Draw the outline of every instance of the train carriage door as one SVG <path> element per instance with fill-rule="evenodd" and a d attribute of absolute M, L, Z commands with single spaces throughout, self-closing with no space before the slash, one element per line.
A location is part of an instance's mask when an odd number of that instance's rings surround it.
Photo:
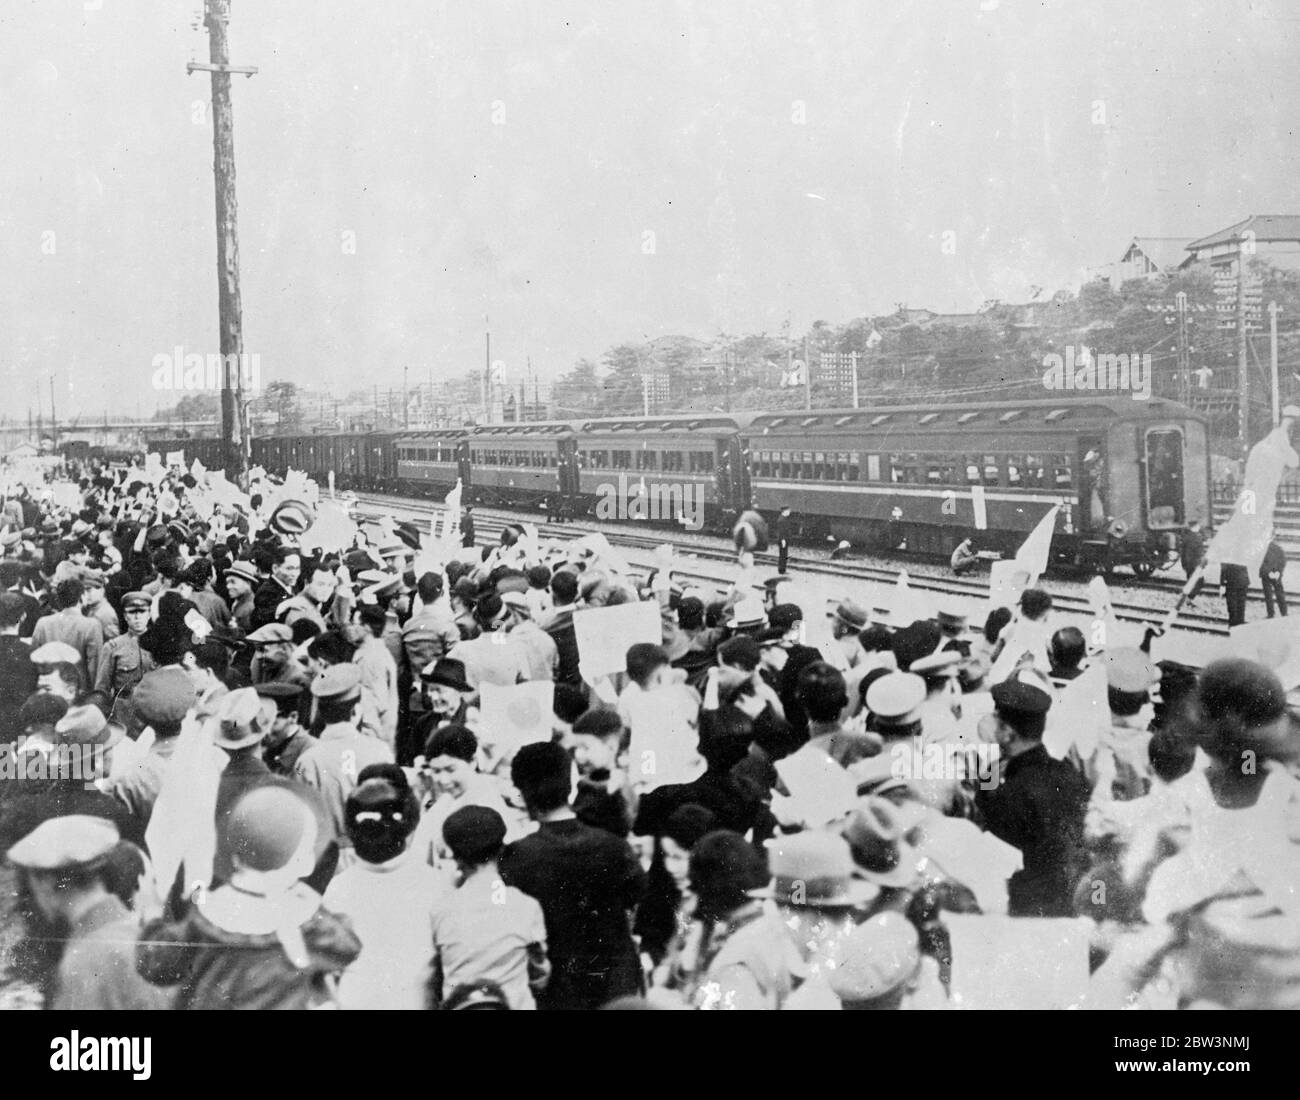
<path fill-rule="evenodd" d="M 472 483 L 472 470 L 470 458 L 470 440 L 461 440 L 456 446 L 456 457 L 458 473 L 462 483 L 463 491 L 468 491 Z"/>
<path fill-rule="evenodd" d="M 738 463 L 734 462 L 733 445 L 734 439 L 721 438 L 714 441 L 714 466 L 715 488 L 719 509 L 724 512 L 731 511 L 739 513 L 749 502 L 738 500 L 735 474 Z"/>
<path fill-rule="evenodd" d="M 1107 484 L 1106 450 L 1104 437 L 1097 435 L 1083 435 L 1078 438 L 1077 485 L 1078 498 L 1073 521 L 1077 531 L 1083 537 L 1104 530 L 1109 512 L 1109 494 Z"/>
<path fill-rule="evenodd" d="M 557 488 L 560 496 L 571 505 L 579 492 L 579 479 L 577 463 L 577 438 L 560 439 L 557 444 Z"/>
<path fill-rule="evenodd" d="M 747 507 L 753 502 L 750 463 L 751 454 L 748 439 L 733 435 L 728 442 L 732 460 L 731 464 L 736 506 L 739 511 Z"/>
<path fill-rule="evenodd" d="M 1146 429 L 1143 441 L 1144 501 L 1148 531 L 1170 530 L 1182 526 L 1185 521 L 1184 463 L 1184 437 L 1182 429 L 1173 425 Z"/>

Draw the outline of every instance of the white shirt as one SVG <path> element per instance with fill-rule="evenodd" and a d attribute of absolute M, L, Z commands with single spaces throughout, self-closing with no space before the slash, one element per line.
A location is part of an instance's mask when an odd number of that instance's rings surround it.
<path fill-rule="evenodd" d="M 349 919 L 362 945 L 362 952 L 341 976 L 338 992 L 340 1008 L 365 1010 L 404 1009 L 424 1010 L 431 973 L 433 914 L 451 892 L 448 882 L 422 860 L 413 845 L 395 859 L 379 865 L 359 860 L 333 878 L 324 895 L 324 908 Z"/>

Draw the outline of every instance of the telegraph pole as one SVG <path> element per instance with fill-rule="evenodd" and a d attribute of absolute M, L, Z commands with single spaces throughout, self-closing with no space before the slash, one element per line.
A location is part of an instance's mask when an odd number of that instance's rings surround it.
<path fill-rule="evenodd" d="M 1278 361 L 1277 328 L 1277 316 L 1280 311 L 1276 301 L 1270 301 L 1268 308 L 1270 316 L 1270 360 L 1271 376 L 1272 420 L 1273 426 L 1277 427 L 1280 422 L 1280 403 Z"/>
<path fill-rule="evenodd" d="M 804 353 L 805 373 L 804 384 L 805 410 L 811 410 L 811 362 L 809 352 L 809 346 L 808 339 L 805 335 L 804 342 Z"/>
<path fill-rule="evenodd" d="M 485 314 L 485 364 L 482 381 L 481 392 L 483 411 L 483 423 L 488 423 L 490 419 L 490 412 L 488 402 L 488 386 L 491 367 L 490 336 L 490 325 L 489 318 Z"/>
<path fill-rule="evenodd" d="M 1238 364 L 1239 436 L 1244 455 L 1249 445 L 1249 408 L 1248 404 L 1249 394 L 1247 356 L 1246 307 L 1245 281 L 1246 277 L 1244 245 L 1240 241 L 1237 265 L 1236 335 Z"/>
<path fill-rule="evenodd" d="M 409 395 L 408 386 L 409 366 L 404 365 L 403 378 L 403 396 L 404 418 L 403 425 L 404 429 L 409 429 L 410 425 L 409 420 Z"/>
<path fill-rule="evenodd" d="M 1190 360 L 1187 339 L 1186 309 L 1188 300 L 1186 292 L 1180 291 L 1175 296 L 1178 318 L 1178 352 L 1177 359 L 1181 398 L 1184 405 L 1190 405 Z"/>
<path fill-rule="evenodd" d="M 230 65 L 227 32 L 230 15 L 230 0 L 205 0 L 205 20 L 210 42 L 210 63 L 189 62 L 187 72 L 204 71 L 211 73 L 219 309 L 220 351 L 223 363 L 222 436 L 226 475 L 241 486 L 246 484 L 249 455 L 249 443 L 243 391 L 242 365 L 243 361 L 242 310 L 239 277 L 238 214 L 234 152 L 231 74 L 238 73 L 250 77 L 258 71 L 255 67 Z"/>
<path fill-rule="evenodd" d="M 57 433 L 57 415 L 55 411 L 55 391 L 53 374 L 52 373 L 49 380 L 50 384 L 51 404 L 51 437 L 54 448 L 57 449 L 58 440 Z"/>

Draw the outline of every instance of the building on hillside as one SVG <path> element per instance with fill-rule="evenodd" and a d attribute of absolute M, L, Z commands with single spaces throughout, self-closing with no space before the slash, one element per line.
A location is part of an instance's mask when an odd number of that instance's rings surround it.
<path fill-rule="evenodd" d="M 1114 290 L 1118 291 L 1124 282 L 1135 279 L 1147 279 L 1170 275 L 1194 262 L 1187 252 L 1188 245 L 1194 240 L 1190 236 L 1174 237 L 1148 237 L 1136 236 L 1131 239 L 1119 260 L 1098 272 L 1099 277 L 1107 278 Z"/>
<path fill-rule="evenodd" d="M 1241 253 L 1267 262 L 1282 269 L 1300 270 L 1300 215 L 1253 215 L 1240 222 L 1186 244 L 1185 250 L 1194 262 L 1206 263 L 1215 268 L 1227 267 L 1235 263 Z"/>

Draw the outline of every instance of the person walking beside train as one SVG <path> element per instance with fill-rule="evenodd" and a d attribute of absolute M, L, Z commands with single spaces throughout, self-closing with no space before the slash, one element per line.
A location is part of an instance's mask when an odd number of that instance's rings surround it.
<path fill-rule="evenodd" d="M 787 574 L 789 551 L 789 543 L 791 508 L 782 506 L 774 525 L 774 534 L 778 549 L 778 573 L 782 575 Z"/>
<path fill-rule="evenodd" d="M 1288 614 L 1283 578 L 1286 564 L 1286 555 L 1276 538 L 1276 530 L 1264 554 L 1259 573 L 1265 602 L 1267 618 L 1275 618 L 1275 602 L 1277 613 L 1284 617 Z"/>

